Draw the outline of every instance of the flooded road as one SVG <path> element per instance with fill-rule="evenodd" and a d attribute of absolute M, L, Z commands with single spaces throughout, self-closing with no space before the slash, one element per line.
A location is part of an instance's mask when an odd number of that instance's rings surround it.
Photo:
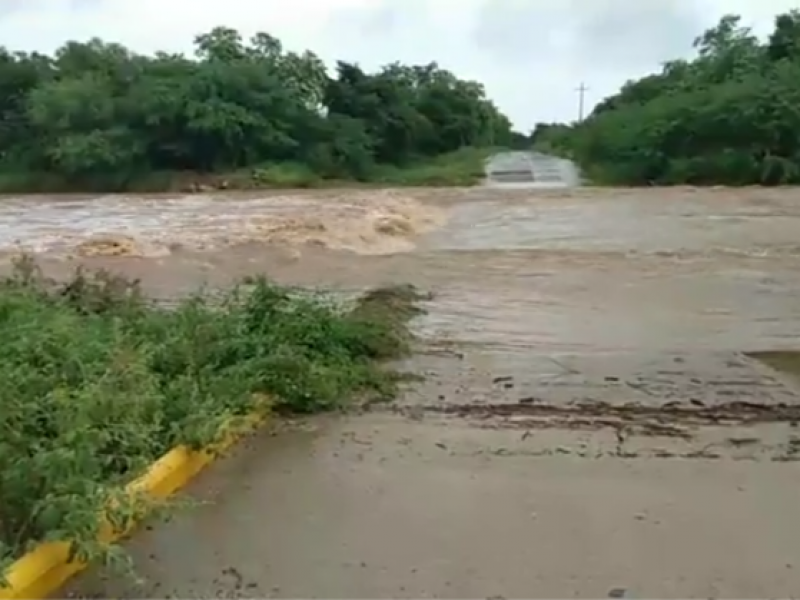
<path fill-rule="evenodd" d="M 308 192 L 225 198 L 119 198 L 11 201 L 0 210 L 0 246 L 35 248 L 50 274 L 59 275 L 75 264 L 110 267 L 141 278 L 148 291 L 164 300 L 205 285 L 221 287 L 246 274 L 265 273 L 283 283 L 319 286 L 348 293 L 378 284 L 409 282 L 435 294 L 417 323 L 421 351 L 404 365 L 426 377 L 395 404 L 363 414 L 307 421 L 258 436 L 200 478 L 190 493 L 212 501 L 136 537 L 130 545 L 145 586 L 89 573 L 75 584 L 74 591 L 117 597 L 185 596 L 266 597 L 596 597 L 628 593 L 633 597 L 788 597 L 800 589 L 800 457 L 798 381 L 754 358 L 756 352 L 796 350 L 800 333 L 800 191 L 790 190 L 673 190 L 424 190 Z"/>
<path fill-rule="evenodd" d="M 471 189 L 277 194 L 265 197 L 107 198 L 8 202 L 0 210 L 0 250 L 20 247 L 45 253 L 48 272 L 61 275 L 74 263 L 115 268 L 140 278 L 155 296 L 169 297 L 197 289 L 198 285 L 223 286 L 246 274 L 265 273 L 284 283 L 354 290 L 382 283 L 411 282 L 436 294 L 429 316 L 418 324 L 425 338 L 520 348 L 546 346 L 546 352 L 615 351 L 641 349 L 680 349 L 687 345 L 720 350 L 792 349 L 800 331 L 800 198 L 794 190 L 612 190 L 512 191 Z"/>

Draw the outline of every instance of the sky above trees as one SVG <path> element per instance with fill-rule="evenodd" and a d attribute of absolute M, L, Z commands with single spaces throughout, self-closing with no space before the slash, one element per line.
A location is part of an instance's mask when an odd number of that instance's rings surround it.
<path fill-rule="evenodd" d="M 575 89 L 583 80 L 590 89 L 586 94 L 587 110 L 626 81 L 657 69 L 662 61 L 690 55 L 692 40 L 726 13 L 736 13 L 760 35 L 771 29 L 774 15 L 797 5 L 791 0 L 663 0 L 637 3 L 627 0 L 423 0 L 130 0 L 4 0 L 0 5 L 0 40 L 12 49 L 51 51 L 69 39 L 83 40 L 96 36 L 146 53 L 157 50 L 190 51 L 194 35 L 222 24 L 247 33 L 263 29 L 280 38 L 289 49 L 311 49 L 331 64 L 338 59 L 357 61 L 368 69 L 395 60 L 407 63 L 437 61 L 460 76 L 484 81 L 489 94 L 520 128 L 529 129 L 537 122 L 575 119 L 579 97 Z"/>

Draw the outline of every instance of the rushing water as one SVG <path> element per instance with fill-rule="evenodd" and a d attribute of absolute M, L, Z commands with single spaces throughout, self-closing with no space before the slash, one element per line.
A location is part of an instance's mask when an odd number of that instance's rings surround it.
<path fill-rule="evenodd" d="M 794 190 L 591 190 L 482 190 L 411 190 L 174 197 L 16 198 L 4 200 L 0 209 L 0 244 L 9 258 L 17 246 L 39 253 L 49 273 L 60 274 L 76 263 L 115 268 L 141 278 L 154 295 L 169 296 L 189 291 L 202 283 L 221 286 L 243 275 L 262 271 L 283 282 L 354 290 L 376 284 L 411 282 L 436 293 L 428 316 L 419 323 L 420 331 L 430 339 L 514 348 L 566 351 L 648 348 L 769 349 L 794 347 L 800 328 L 800 194 Z"/>

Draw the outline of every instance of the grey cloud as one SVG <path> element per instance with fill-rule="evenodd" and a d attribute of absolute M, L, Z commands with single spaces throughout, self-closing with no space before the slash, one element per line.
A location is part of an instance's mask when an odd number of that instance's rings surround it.
<path fill-rule="evenodd" d="M 332 17 L 337 26 L 345 25 L 349 29 L 369 38 L 378 38 L 408 29 L 415 21 L 424 23 L 425 15 L 425 5 L 413 6 L 419 2 L 412 1 L 402 5 L 387 2 L 368 7 L 363 7 L 336 11 Z"/>
<path fill-rule="evenodd" d="M 691 43 L 705 26 L 703 15 L 696 9 L 696 4 L 678 0 L 655 2 L 626 2 L 615 0 L 607 3 L 608 9 L 602 10 L 601 4 L 588 4 L 594 9 L 581 14 L 579 30 L 580 54 L 588 59 L 594 57 L 610 64 L 629 63 L 638 66 L 647 66 L 687 54 L 691 48 Z"/>
<path fill-rule="evenodd" d="M 23 0 L 5 0 L 0 3 L 0 17 L 9 16 L 14 14 L 27 7 L 27 3 Z"/>
<path fill-rule="evenodd" d="M 68 7 L 69 5 L 70 10 L 76 11 L 80 11 L 87 10 L 100 7 L 104 2 L 104 0 L 69 0 Z"/>
<path fill-rule="evenodd" d="M 514 4 L 500 0 L 485 0 L 482 9 L 481 17 L 472 37 L 483 49 L 509 61 L 523 62 L 533 60 L 539 63 L 547 57 L 561 63 L 567 62 L 582 70 L 625 71 L 652 68 L 655 64 L 688 53 L 694 38 L 706 24 L 696 4 L 680 0 L 661 0 L 657 2 L 635 2 L 631 0 L 563 0 L 559 3 L 546 3 L 535 1 Z M 559 48 L 553 40 L 558 33 L 569 41 L 566 48 Z"/>
<path fill-rule="evenodd" d="M 39 7 L 31 6 L 36 3 L 27 0 L 2 0 L 0 3 L 0 17 L 12 15 L 19 12 L 38 10 L 42 12 L 47 12 L 50 7 L 48 2 L 39 0 Z M 71 11 L 79 11 L 96 8 L 103 4 L 107 0 L 69 0 L 66 4 L 67 8 Z"/>
<path fill-rule="evenodd" d="M 425 62 L 436 60 L 446 64 L 463 55 L 461 48 L 454 50 L 468 35 L 468 31 L 443 32 L 432 19 L 430 4 L 425 0 L 406 0 L 402 2 L 384 0 L 371 6 L 337 10 L 330 15 L 325 25 L 326 37 L 325 44 L 334 56 L 354 60 L 371 67 L 397 60 L 405 62 Z"/>

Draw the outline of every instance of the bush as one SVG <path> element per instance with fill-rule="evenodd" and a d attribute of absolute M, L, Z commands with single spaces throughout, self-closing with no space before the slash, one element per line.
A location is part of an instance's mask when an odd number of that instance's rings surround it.
<path fill-rule="evenodd" d="M 178 177 L 195 172 L 198 187 L 206 188 L 208 178 L 222 178 L 232 187 L 317 187 L 324 184 L 379 182 L 372 175 L 384 171 L 400 182 L 464 185 L 471 178 L 458 165 L 416 169 L 419 163 L 471 149 L 511 144 L 519 135 L 479 82 L 464 79 L 434 63 L 404 64 L 393 61 L 370 73 L 351 61 L 337 61 L 333 72 L 311 51 L 292 52 L 268 32 L 258 32 L 248 39 L 237 31 L 220 25 L 196 36 L 192 56 L 163 52 L 144 56 L 115 42 L 96 39 L 66 42 L 50 56 L 0 47 L 0 189 L 6 192 L 170 190 Z"/>
<path fill-rule="evenodd" d="M 335 408 L 360 395 L 385 398 L 396 392 L 397 374 L 378 361 L 401 356 L 410 349 L 407 322 L 417 311 L 413 307 L 419 296 L 412 287 L 388 288 L 368 294 L 348 310 L 324 297 L 291 293 L 262 279 L 253 280 L 212 301 L 208 295 L 197 295 L 169 308 L 152 304 L 140 292 L 137 284 L 102 272 L 77 272 L 67 285 L 44 280 L 33 263 L 24 258 L 13 276 L 0 282 L 0 377 L 4 383 L 0 391 L 0 554 L 6 564 L 42 540 L 72 540 L 75 551 L 88 560 L 111 550 L 96 544 L 97 516 L 123 484 L 140 475 L 145 467 L 178 443 L 197 448 L 215 441 L 224 423 L 263 407 L 263 398 L 274 398 L 273 410 L 306 413 Z M 119 505 L 114 511 L 122 515 L 132 507 Z"/>
<path fill-rule="evenodd" d="M 571 124 L 540 124 L 532 135 L 536 147 L 576 160 L 596 185 L 797 185 L 800 181 L 800 51 L 800 11 L 791 10 L 775 17 L 771 34 L 760 38 L 737 15 L 727 14 L 694 40 L 695 56 L 663 63 L 659 71 L 625 83 L 619 92 L 601 101 L 584 121 Z"/>

